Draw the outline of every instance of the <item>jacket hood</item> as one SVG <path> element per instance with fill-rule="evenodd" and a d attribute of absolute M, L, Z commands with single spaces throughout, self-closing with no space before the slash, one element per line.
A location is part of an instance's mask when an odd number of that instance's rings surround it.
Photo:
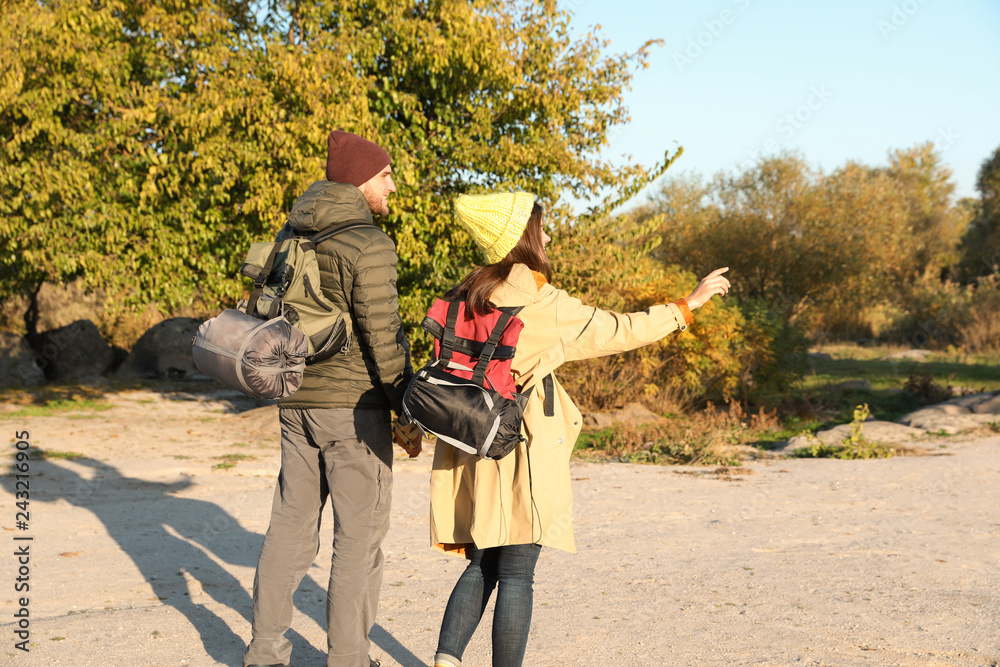
<path fill-rule="evenodd" d="M 327 181 L 319 181 L 312 184 L 294 203 L 288 219 L 289 224 L 297 232 L 305 234 L 313 234 L 335 225 L 355 221 L 365 221 L 373 224 L 372 213 L 360 189 L 354 185 Z"/>
<path fill-rule="evenodd" d="M 551 287 L 547 285 L 539 287 L 531 270 L 525 264 L 514 264 L 506 281 L 496 288 L 491 296 L 491 300 L 500 305 L 526 305 L 538 302 L 542 297 L 542 290 L 550 291 Z"/>

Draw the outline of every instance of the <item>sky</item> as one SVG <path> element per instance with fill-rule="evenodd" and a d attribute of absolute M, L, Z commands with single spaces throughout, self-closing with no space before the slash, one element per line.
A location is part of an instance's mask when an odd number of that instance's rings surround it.
<path fill-rule="evenodd" d="M 614 131 L 602 156 L 618 164 L 638 162 L 650 167 L 662 160 L 665 151 L 684 146 L 684 154 L 667 173 L 698 173 L 704 176 L 745 168 L 761 155 L 796 150 L 813 166 L 828 172 L 852 160 L 883 166 L 890 150 L 933 141 L 954 173 L 957 197 L 976 196 L 975 181 L 980 164 L 1000 145 L 1000 0 L 843 0 L 836 2 L 809 0 L 716 0 L 696 2 L 673 0 L 565 0 L 559 5 L 573 13 L 572 30 L 581 35 L 600 24 L 599 33 L 611 40 L 608 52 L 633 52 L 648 39 L 661 38 L 665 44 L 652 49 L 649 68 L 637 71 L 625 99 L 632 122 Z M 655 184 L 629 204 L 643 202 Z"/>

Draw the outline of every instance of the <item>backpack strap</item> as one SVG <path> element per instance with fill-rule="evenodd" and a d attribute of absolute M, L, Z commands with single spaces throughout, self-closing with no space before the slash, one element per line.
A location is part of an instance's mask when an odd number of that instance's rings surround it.
<path fill-rule="evenodd" d="M 306 240 L 300 243 L 300 247 L 305 251 L 311 250 L 317 245 L 347 230 L 364 226 L 375 226 L 367 221 L 352 221 L 338 226 L 325 229 L 311 236 Z"/>
<path fill-rule="evenodd" d="M 494 326 L 490 336 L 484 345 L 473 374 L 473 382 L 479 385 L 483 385 L 485 381 L 487 367 L 495 352 L 500 338 L 510 320 L 519 313 L 522 307 L 502 309 L 500 317 Z"/>
<path fill-rule="evenodd" d="M 292 228 L 287 222 L 279 232 L 261 271 L 253 281 L 254 287 L 248 299 L 246 312 L 253 316 L 256 312 L 256 306 L 273 268 L 277 255 L 282 244 L 292 234 Z M 271 312 L 267 315 L 269 320 L 275 316 L 275 304 L 272 304 Z"/>
<path fill-rule="evenodd" d="M 455 330 L 461 302 L 457 300 L 450 302 L 447 314 L 445 326 L 441 339 L 441 347 L 440 358 L 447 362 L 451 360 L 456 340 L 456 334 Z"/>

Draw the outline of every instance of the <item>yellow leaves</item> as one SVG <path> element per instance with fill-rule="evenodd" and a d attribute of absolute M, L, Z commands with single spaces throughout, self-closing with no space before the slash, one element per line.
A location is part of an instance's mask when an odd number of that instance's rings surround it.
<path fill-rule="evenodd" d="M 449 223 L 449 198 L 474 182 L 484 187 L 525 187 L 553 201 L 564 188 L 627 192 L 656 176 L 639 166 L 617 171 L 593 159 L 592 150 L 606 140 L 608 128 L 625 119 L 620 100 L 634 60 L 628 56 L 604 58 L 597 38 L 574 41 L 565 33 L 568 17 L 553 3 L 472 3 L 450 0 L 408 8 L 399 2 L 334 3 L 321 0 L 306 8 L 294 45 L 283 28 L 238 35 L 215 1 L 198 0 L 176 7 L 157 3 L 127 6 L 117 0 L 98 6 L 79 0 L 44 5 L 28 0 L 11 0 L 0 19 L 0 125 L 15 106 L 28 121 L 2 127 L 4 164 L 17 164 L 24 177 L 0 176 L 1 198 L 17 211 L 9 220 L 41 222 L 52 254 L 67 251 L 60 240 L 86 210 L 88 235 L 76 240 L 80 252 L 106 253 L 114 245 L 123 255 L 106 261 L 122 268 L 100 279 L 125 284 L 141 279 L 152 287 L 141 298 L 171 300 L 194 283 L 216 294 L 231 292 L 233 267 L 247 238 L 271 232 L 309 181 L 323 176 L 326 133 L 338 126 L 378 139 L 392 153 L 401 188 L 387 226 L 400 225 L 401 280 L 416 300 L 438 291 L 471 260 L 471 244 Z M 627 273 L 628 254 L 612 242 L 596 252 L 619 276 Z M 199 267 L 206 251 L 230 266 Z M 87 177 L 72 182 L 67 155 L 80 161 L 71 167 Z M 19 199 L 22 189 L 33 193 L 30 202 Z M 104 269 L 92 255 L 88 265 Z M 187 242 L 196 229 L 198 244 Z"/>

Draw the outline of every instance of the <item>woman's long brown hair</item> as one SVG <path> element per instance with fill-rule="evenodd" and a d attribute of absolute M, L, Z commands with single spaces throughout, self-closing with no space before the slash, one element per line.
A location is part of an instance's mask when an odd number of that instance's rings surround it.
<path fill-rule="evenodd" d="M 532 209 L 525 229 L 518 243 L 500 262 L 475 269 L 458 285 L 447 292 L 444 296 L 445 300 L 465 300 L 467 309 L 478 315 L 486 315 L 495 305 L 489 300 L 493 292 L 506 281 L 514 265 L 520 263 L 545 276 L 546 280 L 551 280 L 551 267 L 547 258 L 542 240 L 542 222 L 543 212 L 541 206 L 536 203 Z"/>

